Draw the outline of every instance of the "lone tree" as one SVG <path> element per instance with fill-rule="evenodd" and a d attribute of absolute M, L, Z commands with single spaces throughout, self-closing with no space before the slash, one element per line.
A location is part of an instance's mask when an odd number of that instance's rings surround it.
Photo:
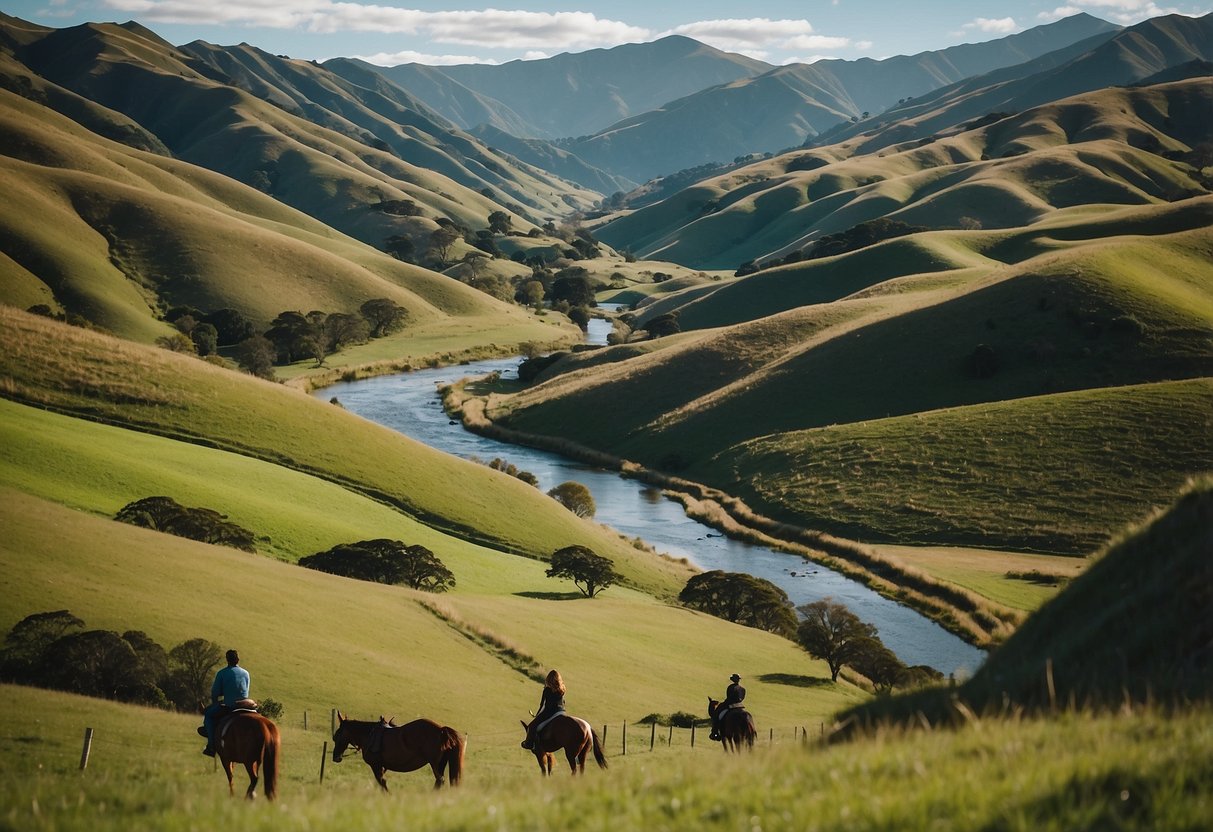
<path fill-rule="evenodd" d="M 115 520 L 206 543 L 228 546 L 251 552 L 255 551 L 255 537 L 253 532 L 228 520 L 226 516 L 212 509 L 187 507 L 166 496 L 151 496 L 134 501 L 122 507 L 115 516 Z"/>
<path fill-rule="evenodd" d="M 793 605 L 784 591 L 769 581 L 743 573 L 733 573 L 714 570 L 693 576 L 679 595 L 679 600 L 688 606 L 730 621 L 792 638 L 796 631 L 796 619 Z"/>
<path fill-rule="evenodd" d="M 328 550 L 302 558 L 298 563 L 304 567 L 352 578 L 373 582 L 396 585 L 405 585 L 415 589 L 434 592 L 443 592 L 455 585 L 455 577 L 430 549 L 420 545 L 408 545 L 399 540 L 373 539 L 334 546 Z"/>
<path fill-rule="evenodd" d="M 235 352 L 235 357 L 241 368 L 254 376 L 268 380 L 275 380 L 274 365 L 276 354 L 274 344 L 262 335 L 254 335 L 240 342 L 237 346 Z"/>
<path fill-rule="evenodd" d="M 579 517 L 592 518 L 596 511 L 596 506 L 588 488 L 582 484 L 574 481 L 566 481 L 549 490 L 547 494 Z"/>
<path fill-rule="evenodd" d="M 867 646 L 867 640 L 876 639 L 877 631 L 875 626 L 865 623 L 846 607 L 828 598 L 799 607 L 800 613 L 805 616 L 797 628 L 797 638 L 802 647 L 811 655 L 827 662 L 833 681 L 837 681 L 838 675 L 843 666 L 853 664 Z"/>
<path fill-rule="evenodd" d="M 201 711 L 209 701 L 210 686 L 215 669 L 220 663 L 223 653 L 219 645 L 204 638 L 193 638 L 175 646 L 168 652 L 169 674 L 166 693 L 179 709 L 187 711 Z"/>
<path fill-rule="evenodd" d="M 382 337 L 403 327 L 408 317 L 408 310 L 387 298 L 377 298 L 366 301 L 359 307 L 359 311 L 369 324 L 371 328 L 371 337 L 376 338 Z"/>
<path fill-rule="evenodd" d="M 512 225 L 512 219 L 511 215 L 503 211 L 494 211 L 488 215 L 488 221 L 489 231 L 495 234 L 506 235 L 511 231 Z"/>
<path fill-rule="evenodd" d="M 550 567 L 545 573 L 550 577 L 571 579 L 586 598 L 592 598 L 623 577 L 614 571 L 612 561 L 595 553 L 587 547 L 580 545 L 572 545 L 555 551 L 551 556 Z"/>

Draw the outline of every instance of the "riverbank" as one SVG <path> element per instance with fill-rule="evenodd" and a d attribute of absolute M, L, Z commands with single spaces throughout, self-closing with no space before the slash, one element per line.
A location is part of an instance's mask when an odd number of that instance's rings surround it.
<path fill-rule="evenodd" d="M 806 558 L 867 586 L 884 597 L 914 609 L 974 646 L 985 648 L 998 643 L 1018 625 L 1025 613 L 991 601 L 953 584 L 941 581 L 857 542 L 841 539 L 816 530 L 776 521 L 751 510 L 742 500 L 700 483 L 666 475 L 636 463 L 561 438 L 520 432 L 494 423 L 486 414 L 489 398 L 469 393 L 465 380 L 447 386 L 440 390 L 447 415 L 460 419 L 465 429 L 496 440 L 556 453 L 654 486 L 682 504 L 689 516 L 730 536 Z"/>

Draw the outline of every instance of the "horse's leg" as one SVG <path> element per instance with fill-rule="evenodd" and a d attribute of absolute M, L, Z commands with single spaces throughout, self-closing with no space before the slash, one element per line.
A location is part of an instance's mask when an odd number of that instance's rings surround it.
<path fill-rule="evenodd" d="M 577 760 L 579 749 L 572 746 L 566 746 L 565 749 L 566 757 L 571 769 L 571 774 L 575 776 L 578 772 Z"/>
<path fill-rule="evenodd" d="M 245 795 L 247 799 L 254 799 L 256 787 L 259 781 L 256 762 L 249 762 L 244 764 L 249 777 L 250 783 Z"/>
<path fill-rule="evenodd" d="M 234 776 L 234 764 L 230 761 L 226 760 L 222 760 L 223 768 L 229 784 L 229 795 L 234 797 L 234 786 L 233 782 Z"/>
<path fill-rule="evenodd" d="M 443 771 L 442 767 L 441 758 L 438 760 L 430 763 L 430 766 L 435 778 L 435 789 L 440 789 L 444 783 Z"/>
<path fill-rule="evenodd" d="M 382 766 L 373 766 L 372 770 L 376 780 L 384 792 L 388 792 L 388 787 L 384 776 L 386 769 Z"/>

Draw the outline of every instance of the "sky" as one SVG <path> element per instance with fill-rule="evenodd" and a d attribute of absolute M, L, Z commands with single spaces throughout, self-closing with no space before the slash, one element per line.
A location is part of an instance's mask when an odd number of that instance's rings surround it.
<path fill-rule="evenodd" d="M 2 12 L 56 28 L 92 21 L 138 21 L 177 45 L 200 39 L 223 46 L 247 42 L 272 53 L 307 59 L 358 57 L 384 66 L 417 61 L 426 64 L 491 63 L 535 59 L 682 34 L 723 49 L 777 64 L 832 58 L 884 58 L 1002 37 L 1081 12 L 1125 25 L 1163 14 L 1201 15 L 1213 10 L 1213 0 L 1170 2 L 1163 0 L 905 0 L 699 0 L 692 2 L 641 0 L 499 0 L 486 8 L 471 2 L 432 2 L 425 0 L 69 0 L 7 0 Z"/>

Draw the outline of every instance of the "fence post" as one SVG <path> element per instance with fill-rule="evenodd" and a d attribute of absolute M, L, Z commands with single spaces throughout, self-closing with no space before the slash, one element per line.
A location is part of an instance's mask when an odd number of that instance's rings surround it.
<path fill-rule="evenodd" d="M 769 740 L 769 745 L 773 745 L 773 728 L 770 729 Z"/>
<path fill-rule="evenodd" d="M 673 726 L 672 721 L 669 727 L 669 734 L 667 742 L 668 746 L 672 748 L 672 738 Z"/>
<path fill-rule="evenodd" d="M 93 728 L 87 726 L 84 733 L 82 753 L 79 768 L 82 772 L 86 768 L 91 750 L 91 744 L 93 736 Z"/>
<path fill-rule="evenodd" d="M 604 724 L 603 728 L 602 737 L 602 745 L 605 753 L 606 746 L 607 740 L 607 731 L 608 725 Z"/>
<path fill-rule="evenodd" d="M 327 741 L 324 741 L 322 748 L 322 753 L 320 765 L 319 782 L 321 785 L 323 782 L 325 769 L 325 765 L 327 757 Z"/>
<path fill-rule="evenodd" d="M 650 750 L 652 752 L 655 746 L 655 736 L 656 720 L 651 725 Z"/>
<path fill-rule="evenodd" d="M 307 710 L 303 710 L 303 730 L 306 731 L 308 730 L 308 715 Z"/>
<path fill-rule="evenodd" d="M 627 724 L 626 721 L 622 725 L 622 755 L 626 756 L 627 750 L 627 745 L 626 728 Z"/>
<path fill-rule="evenodd" d="M 693 749 L 695 745 L 695 739 L 696 725 L 692 721 L 690 743 L 690 747 Z"/>
<path fill-rule="evenodd" d="M 803 726 L 801 726 L 801 734 L 802 744 L 807 744 L 807 729 Z"/>

